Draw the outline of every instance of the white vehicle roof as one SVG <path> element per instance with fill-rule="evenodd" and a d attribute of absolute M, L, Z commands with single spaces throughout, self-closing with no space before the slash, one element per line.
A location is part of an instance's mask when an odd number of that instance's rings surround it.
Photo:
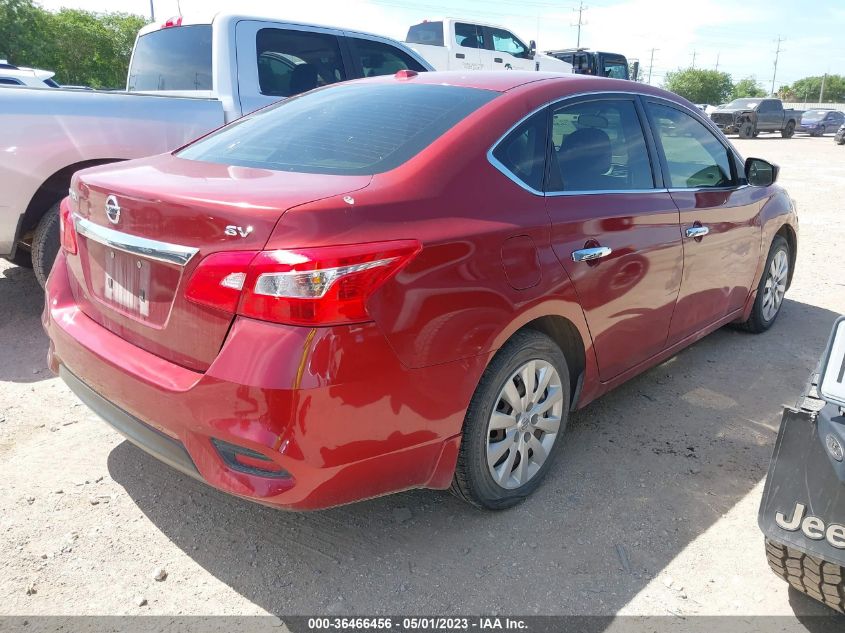
<path fill-rule="evenodd" d="M 24 85 L 29 86 L 42 87 L 46 86 L 45 81 L 54 77 L 55 73 L 50 71 L 25 67 L 9 68 L 0 67 L 0 78 L 9 78 L 18 80 Z"/>

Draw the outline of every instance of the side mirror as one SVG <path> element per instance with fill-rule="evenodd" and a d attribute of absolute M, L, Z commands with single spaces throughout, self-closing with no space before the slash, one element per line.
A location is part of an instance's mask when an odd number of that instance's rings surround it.
<path fill-rule="evenodd" d="M 529 45 L 529 52 L 532 57 L 536 54 L 536 43 L 534 40 L 530 40 Z"/>
<path fill-rule="evenodd" d="M 748 158 L 745 162 L 745 173 L 748 183 L 753 186 L 764 187 L 768 186 L 776 182 L 779 172 L 779 167 L 765 160 L 757 158 Z"/>

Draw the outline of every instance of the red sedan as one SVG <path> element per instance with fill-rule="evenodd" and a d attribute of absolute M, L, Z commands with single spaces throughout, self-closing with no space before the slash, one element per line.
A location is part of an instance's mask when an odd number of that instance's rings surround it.
<path fill-rule="evenodd" d="M 509 507 L 536 490 L 561 447 L 569 413 L 731 321 L 757 333 L 770 327 L 780 312 L 795 262 L 797 221 L 790 197 L 774 183 L 778 168 L 760 159 L 744 160 L 696 107 L 668 92 L 618 80 L 537 73 L 399 73 L 394 76 L 334 85 L 262 110 L 170 154 L 89 169 L 77 174 L 62 208 L 62 249 L 48 282 L 44 323 L 51 339 L 49 364 L 94 411 L 146 451 L 221 490 L 270 505 L 295 509 L 322 508 L 412 488 L 447 488 L 484 509 Z"/>

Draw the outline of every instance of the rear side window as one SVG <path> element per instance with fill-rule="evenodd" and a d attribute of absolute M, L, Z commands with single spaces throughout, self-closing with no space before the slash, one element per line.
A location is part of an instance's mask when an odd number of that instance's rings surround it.
<path fill-rule="evenodd" d="M 381 42 L 358 38 L 348 38 L 354 60 L 360 63 L 363 75 L 365 77 L 395 74 L 399 70 L 408 69 L 424 73 L 425 68 L 408 54 L 391 45 Z"/>
<path fill-rule="evenodd" d="M 6 78 L 0 77 L 0 85 L 23 85 L 23 82 L 19 81 L 18 79 L 10 78 Z"/>
<path fill-rule="evenodd" d="M 498 92 L 453 86 L 397 84 L 346 84 L 321 90 L 282 102 L 257 114 L 248 116 L 189 146 L 177 154 L 182 158 L 217 163 L 284 171 L 344 175 L 365 175 L 379 173 L 395 168 L 416 155 L 469 114 L 494 98 Z"/>
<path fill-rule="evenodd" d="M 256 41 L 259 84 L 261 93 L 265 95 L 287 97 L 306 92 L 315 88 L 346 80 L 346 75 L 342 61 L 338 40 L 334 35 L 305 31 L 270 28 L 258 30 Z"/>
<path fill-rule="evenodd" d="M 548 137 L 548 112 L 544 109 L 529 118 L 514 130 L 497 145 L 493 152 L 493 156 L 508 173 L 528 187 L 538 192 L 542 190 L 545 171 L 546 154 Z"/>
<path fill-rule="evenodd" d="M 410 27 L 406 39 L 406 43 L 440 46 L 444 46 L 443 29 L 443 23 L 439 21 L 435 22 L 424 22 Z"/>
<path fill-rule="evenodd" d="M 652 189 L 654 185 L 650 159 L 642 127 L 633 100 L 608 99 L 607 100 L 583 101 L 557 107 L 553 110 L 552 121 L 553 148 L 549 187 L 550 191 L 616 191 Z"/>
<path fill-rule="evenodd" d="M 648 103 L 657 138 L 662 147 L 666 162 L 671 188 L 727 187 L 735 184 L 728 152 L 711 131 L 693 117 L 677 109 L 657 103 Z"/>
<path fill-rule="evenodd" d="M 483 37 L 481 27 L 471 24 L 459 23 L 455 23 L 455 36 L 457 45 L 468 48 L 483 48 Z"/>
<path fill-rule="evenodd" d="M 127 85 L 127 91 L 204 90 L 212 90 L 212 30 L 210 25 L 195 25 L 162 29 L 139 37 L 133 55 Z"/>

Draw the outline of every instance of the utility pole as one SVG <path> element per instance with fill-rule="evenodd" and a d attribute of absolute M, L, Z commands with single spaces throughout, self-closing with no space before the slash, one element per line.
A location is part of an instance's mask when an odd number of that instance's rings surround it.
<path fill-rule="evenodd" d="M 153 22 L 155 21 L 154 4 L 154 0 L 150 0 L 150 5 L 151 21 Z"/>
<path fill-rule="evenodd" d="M 695 50 L 693 50 L 692 56 L 692 60 L 691 69 L 694 69 L 695 67 L 696 53 L 698 52 Z"/>
<path fill-rule="evenodd" d="M 771 88 L 771 95 L 775 95 L 775 86 L 777 67 L 779 55 L 781 51 L 781 43 L 786 40 L 779 35 L 777 40 L 777 46 L 774 63 L 774 68 L 772 81 Z"/>
<path fill-rule="evenodd" d="M 720 53 L 717 53 L 716 65 L 715 66 L 715 71 L 718 72 L 720 57 Z"/>
<path fill-rule="evenodd" d="M 827 74 L 828 73 L 825 73 L 822 79 L 819 96 L 819 104 L 823 103 L 823 98 L 825 85 Z"/>
<path fill-rule="evenodd" d="M 655 51 L 660 49 L 652 48 L 651 51 L 650 56 L 650 60 L 648 74 L 647 82 L 650 86 L 651 82 L 652 72 L 654 56 Z"/>
<path fill-rule="evenodd" d="M 577 10 L 578 14 L 578 23 L 570 26 L 577 26 L 577 39 L 576 48 L 580 48 L 580 43 L 581 27 L 586 24 L 582 19 L 583 12 L 589 8 L 583 5 L 583 1 L 581 1 Z"/>

